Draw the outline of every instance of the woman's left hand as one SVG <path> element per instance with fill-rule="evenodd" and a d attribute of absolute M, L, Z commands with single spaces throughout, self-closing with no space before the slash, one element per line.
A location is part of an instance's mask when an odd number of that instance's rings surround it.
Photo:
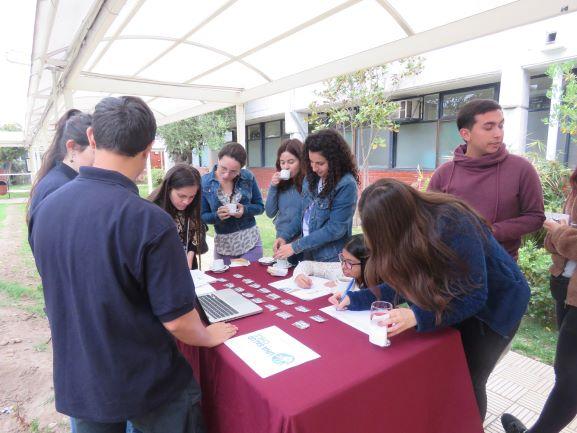
<path fill-rule="evenodd" d="M 416 318 L 414 312 L 409 308 L 399 308 L 389 311 L 388 317 L 379 322 L 379 326 L 388 326 L 388 335 L 393 336 L 401 333 L 407 330 L 416 326 L 417 324 Z"/>
<path fill-rule="evenodd" d="M 563 225 L 567 225 L 566 221 L 565 220 L 561 220 L 558 222 L 554 220 L 550 219 L 546 219 L 544 223 L 543 222 L 543 226 L 547 231 L 548 233 L 552 234 L 559 228 Z"/>
<path fill-rule="evenodd" d="M 292 247 L 292 244 L 286 244 L 279 247 L 274 255 L 275 260 L 276 259 L 286 259 L 291 256 L 294 255 L 294 251 Z"/>
<path fill-rule="evenodd" d="M 237 212 L 234 214 L 231 215 L 236 218 L 240 218 L 243 216 L 245 208 L 241 203 L 238 203 L 237 206 Z"/>

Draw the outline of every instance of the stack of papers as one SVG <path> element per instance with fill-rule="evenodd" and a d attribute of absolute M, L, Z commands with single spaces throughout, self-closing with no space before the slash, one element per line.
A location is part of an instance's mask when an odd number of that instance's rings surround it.
<path fill-rule="evenodd" d="M 254 332 L 230 339 L 224 343 L 227 346 L 261 377 L 265 378 L 280 372 L 321 357 L 321 356 L 289 335 L 276 326 L 272 326 Z"/>
<path fill-rule="evenodd" d="M 190 271 L 195 287 L 195 291 L 197 296 L 209 293 L 216 291 L 214 287 L 212 287 L 209 283 L 216 281 L 216 278 L 212 277 L 197 269 Z"/>
<path fill-rule="evenodd" d="M 338 310 L 332 305 L 319 309 L 324 313 L 356 329 L 368 335 L 370 334 L 370 310 L 356 311 L 342 310 Z"/>
<path fill-rule="evenodd" d="M 332 294 L 332 288 L 325 285 L 331 280 L 313 276 L 309 276 L 313 283 L 310 289 L 302 289 L 295 283 L 293 278 L 284 279 L 270 284 L 269 285 L 291 295 L 303 300 L 310 300 L 319 298 L 324 296 L 328 296 Z"/>

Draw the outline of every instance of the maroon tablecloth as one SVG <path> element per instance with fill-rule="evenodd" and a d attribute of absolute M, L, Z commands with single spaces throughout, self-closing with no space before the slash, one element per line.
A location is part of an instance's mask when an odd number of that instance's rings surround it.
<path fill-rule="evenodd" d="M 278 279 L 267 274 L 263 266 L 255 264 L 248 267 L 234 268 L 219 276 L 279 307 L 275 312 L 265 311 L 261 314 L 234 321 L 239 328 L 238 335 L 275 325 L 319 354 L 320 358 L 263 379 L 224 345 L 211 349 L 200 349 L 180 344 L 181 351 L 192 365 L 203 391 L 203 410 L 210 433 L 373 433 L 377 432 L 412 433 L 483 433 L 459 335 L 456 331 L 451 329 L 425 334 L 408 331 L 391 339 L 393 344 L 386 349 L 369 344 L 367 335 L 316 310 L 329 304 L 324 298 L 312 301 L 302 301 L 265 285 Z M 278 300 L 272 301 L 232 275 L 237 273 L 254 280 L 285 298 L 297 301 L 295 305 L 285 306 Z M 310 328 L 301 330 L 291 325 L 297 320 L 304 320 L 311 324 Z M 329 320 L 320 324 L 308 318 L 316 312 Z M 291 312 L 294 316 L 286 321 L 274 314 L 282 310 Z M 312 312 L 303 313 L 293 310 L 296 305 L 308 306 Z M 218 290 L 224 283 L 213 283 Z"/>

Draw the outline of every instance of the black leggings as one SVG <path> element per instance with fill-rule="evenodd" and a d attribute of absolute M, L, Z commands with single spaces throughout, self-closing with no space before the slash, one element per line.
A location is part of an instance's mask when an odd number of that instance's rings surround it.
<path fill-rule="evenodd" d="M 481 419 L 484 420 L 487 409 L 487 403 L 486 384 L 489 377 L 500 357 L 510 342 L 512 337 L 516 332 L 518 324 L 511 333 L 511 338 L 504 337 L 494 331 L 477 318 L 472 317 L 454 326 L 460 333 L 465 354 Z"/>
<path fill-rule="evenodd" d="M 554 367 L 555 375 L 555 384 L 536 423 L 528 432 L 533 433 L 557 433 L 570 423 L 577 414 L 577 307 L 564 305 L 564 301 L 557 301 L 557 311 L 557 321 L 559 328 L 559 334 L 556 351 Z"/>

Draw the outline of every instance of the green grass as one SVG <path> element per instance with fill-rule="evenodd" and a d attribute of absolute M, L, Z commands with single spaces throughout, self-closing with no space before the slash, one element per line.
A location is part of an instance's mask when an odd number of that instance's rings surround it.
<path fill-rule="evenodd" d="M 550 365 L 552 365 L 554 359 L 557 340 L 557 330 L 548 328 L 528 317 L 524 318 L 516 335 L 513 340 L 512 349 L 516 352 Z"/>
<path fill-rule="evenodd" d="M 34 351 L 39 352 L 44 352 L 48 350 L 48 343 L 39 343 L 33 347 Z"/>
<path fill-rule="evenodd" d="M 6 216 L 6 208 L 7 204 L 0 204 L 0 225 L 1 227 Z"/>
<path fill-rule="evenodd" d="M 149 195 L 148 190 L 148 185 L 146 184 L 137 184 L 138 189 L 139 189 L 139 196 L 146 199 L 148 196 Z"/>
<path fill-rule="evenodd" d="M 19 307 L 29 312 L 37 315 L 43 317 L 45 316 L 44 309 L 44 303 L 42 287 L 38 286 L 34 288 L 24 286 L 18 283 L 10 282 L 0 281 L 0 292 L 6 295 L 11 302 L 10 305 Z"/>

